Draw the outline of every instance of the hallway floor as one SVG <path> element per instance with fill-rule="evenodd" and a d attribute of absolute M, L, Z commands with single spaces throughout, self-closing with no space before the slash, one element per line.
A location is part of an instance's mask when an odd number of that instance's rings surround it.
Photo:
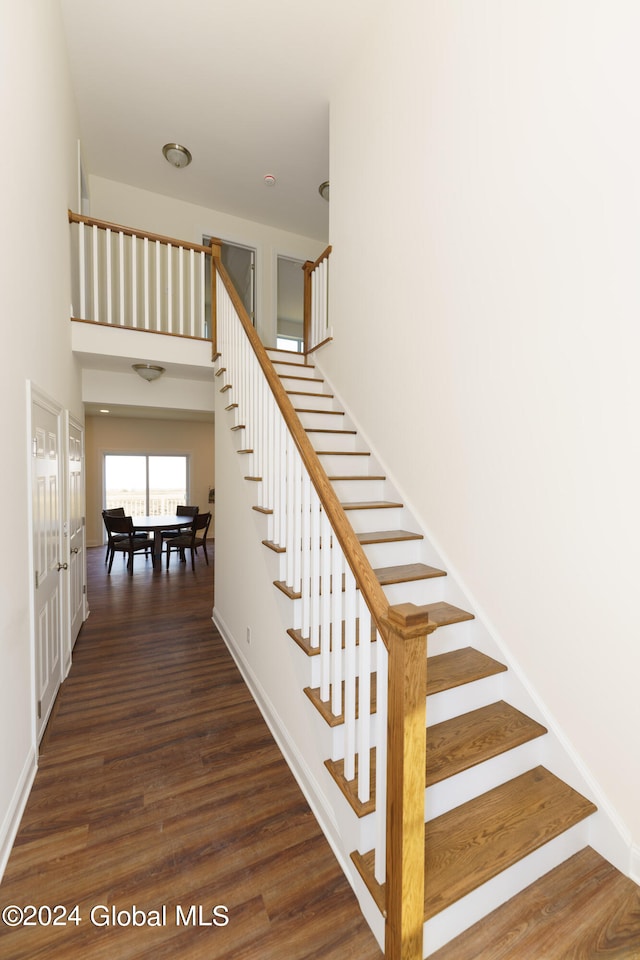
<path fill-rule="evenodd" d="M 62 687 L 41 746 L 39 770 L 0 890 L 0 909 L 15 904 L 30 919 L 29 905 L 42 908 L 29 925 L 12 928 L 0 922 L 0 956 L 5 960 L 256 960 L 380 960 L 381 955 L 350 888 L 211 619 L 213 584 L 212 570 L 199 555 L 195 571 L 173 558 L 168 572 L 137 555 L 132 578 L 118 556 L 108 578 L 102 548 L 88 550 L 88 591 L 91 613 L 77 640 L 72 671 Z"/>

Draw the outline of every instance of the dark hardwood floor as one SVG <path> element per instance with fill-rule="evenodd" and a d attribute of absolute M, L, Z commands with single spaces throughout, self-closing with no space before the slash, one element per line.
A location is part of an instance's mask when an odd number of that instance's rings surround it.
<path fill-rule="evenodd" d="M 59 908 L 50 919 L 46 909 L 40 912 L 41 925 L 11 928 L 0 922 L 1 960 L 162 960 L 380 960 L 381 954 L 345 878 L 211 620 L 213 571 L 199 556 L 195 571 L 173 558 L 170 569 L 153 572 L 150 562 L 136 556 L 133 578 L 117 556 L 108 578 L 102 549 L 88 550 L 90 616 L 77 639 L 72 670 L 62 687 L 42 744 L 38 774 L 0 889 L 0 906 Z"/>

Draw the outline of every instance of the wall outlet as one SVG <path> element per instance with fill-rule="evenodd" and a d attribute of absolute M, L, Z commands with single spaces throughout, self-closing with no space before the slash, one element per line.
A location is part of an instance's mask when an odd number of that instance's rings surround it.
<path fill-rule="evenodd" d="M 251 628 L 247 626 L 246 636 L 246 640 L 249 645 L 251 644 Z"/>

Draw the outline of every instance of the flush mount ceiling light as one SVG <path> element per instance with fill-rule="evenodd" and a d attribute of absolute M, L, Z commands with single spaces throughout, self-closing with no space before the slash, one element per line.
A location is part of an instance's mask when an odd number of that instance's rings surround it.
<path fill-rule="evenodd" d="M 167 143 L 162 147 L 162 152 L 166 160 L 173 166 L 177 168 L 183 168 L 190 164 L 192 160 L 192 156 L 189 150 L 185 147 L 176 143 Z"/>
<path fill-rule="evenodd" d="M 140 377 L 149 382 L 156 380 L 164 374 L 165 368 L 161 366 L 141 363 L 132 364 L 132 367 Z"/>
<path fill-rule="evenodd" d="M 327 180 L 320 184 L 318 188 L 318 191 L 322 198 L 328 202 L 329 200 L 330 186 L 330 182 Z"/>

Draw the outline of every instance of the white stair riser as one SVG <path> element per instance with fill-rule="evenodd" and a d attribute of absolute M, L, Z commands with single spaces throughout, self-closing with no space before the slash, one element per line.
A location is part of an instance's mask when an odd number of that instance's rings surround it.
<path fill-rule="evenodd" d="M 327 449 L 350 452 L 356 451 L 362 447 L 356 435 L 349 433 L 322 433 L 310 427 L 307 431 L 307 435 L 314 449 Z"/>
<path fill-rule="evenodd" d="M 309 428 L 338 430 L 349 429 L 350 425 L 346 418 L 342 415 L 321 410 L 309 412 L 298 410 L 298 417 L 300 421 L 305 429 Z"/>
<path fill-rule="evenodd" d="M 424 947 L 423 956 L 427 957 L 449 941 L 568 858 L 578 852 L 588 841 L 588 820 L 582 822 L 555 838 L 435 916 L 424 925 Z"/>
<path fill-rule="evenodd" d="M 425 792 L 425 821 L 433 819 L 528 771 L 540 763 L 540 738 L 536 739 L 488 760 L 428 788 Z"/>
<path fill-rule="evenodd" d="M 434 577 L 429 579 L 395 584 L 383 587 L 385 595 L 390 605 L 405 603 L 412 603 L 419 605 L 438 602 L 443 599 L 444 582 L 447 577 Z"/>
<path fill-rule="evenodd" d="M 340 409 L 337 405 L 335 399 L 326 393 L 320 393 L 313 390 L 313 395 L 309 395 L 312 391 L 290 392 L 289 399 L 295 408 L 306 408 L 323 411 L 334 410 Z M 323 385 L 314 385 L 318 387 Z"/>
<path fill-rule="evenodd" d="M 386 500 L 385 487 L 385 480 L 369 479 L 362 480 L 336 480 L 332 481 L 332 485 L 339 499 L 343 503 L 365 501 L 382 500 Z"/>

